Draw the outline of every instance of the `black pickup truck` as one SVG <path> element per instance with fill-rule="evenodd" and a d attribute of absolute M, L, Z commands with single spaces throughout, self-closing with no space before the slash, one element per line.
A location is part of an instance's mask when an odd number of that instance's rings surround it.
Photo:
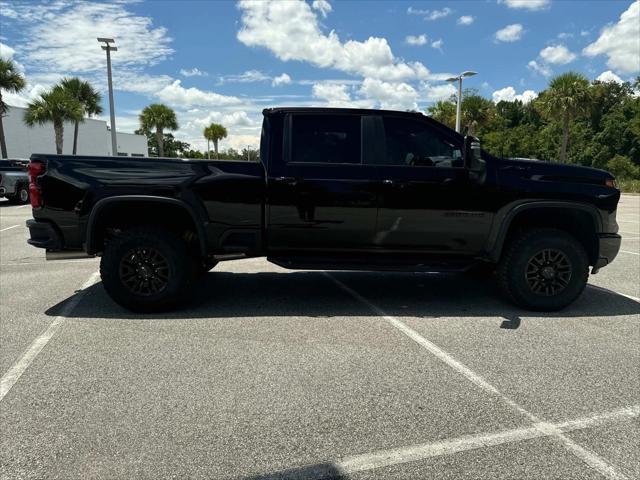
<path fill-rule="evenodd" d="M 494 271 L 507 296 L 523 308 L 555 311 L 573 302 L 584 290 L 591 265 L 593 274 L 616 258 L 621 243 L 615 214 L 620 194 L 613 175 L 597 169 L 522 159 L 499 159 L 480 149 L 479 139 L 462 135 L 419 113 L 371 110 L 307 108 L 277 108 L 264 110 L 259 161 L 215 161 L 172 158 L 88 157 L 33 154 L 29 168 L 34 219 L 27 221 L 31 245 L 47 249 L 47 258 L 66 258 L 79 255 L 100 256 L 103 286 L 116 302 L 137 312 L 171 308 L 187 297 L 198 275 L 214 267 L 218 261 L 260 256 L 282 267 L 297 269 L 381 270 L 442 272 L 463 271 L 483 266 Z"/>

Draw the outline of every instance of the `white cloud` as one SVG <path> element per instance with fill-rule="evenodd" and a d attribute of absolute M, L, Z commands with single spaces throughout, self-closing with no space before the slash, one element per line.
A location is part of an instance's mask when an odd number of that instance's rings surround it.
<path fill-rule="evenodd" d="M 425 20 L 433 21 L 442 18 L 449 16 L 454 11 L 450 8 L 446 7 L 440 10 L 434 10 L 429 13 L 425 18 Z"/>
<path fill-rule="evenodd" d="M 312 97 L 323 100 L 330 106 L 343 107 L 347 107 L 351 105 L 351 98 L 348 92 L 348 86 L 343 84 L 327 83 L 317 83 L 312 86 Z"/>
<path fill-rule="evenodd" d="M 610 70 L 602 73 L 597 77 L 596 78 L 597 81 L 604 82 L 617 82 L 615 83 L 621 84 L 625 82 L 617 75 Z"/>
<path fill-rule="evenodd" d="M 179 74 L 185 77 L 200 76 L 208 76 L 208 74 L 207 73 L 202 71 L 195 67 L 191 69 L 180 69 Z"/>
<path fill-rule="evenodd" d="M 523 26 L 520 24 L 511 24 L 497 31 L 494 36 L 496 42 L 514 42 L 520 40 L 524 32 Z"/>
<path fill-rule="evenodd" d="M 567 64 L 571 62 L 576 59 L 576 55 L 565 47 L 565 45 L 557 45 L 549 46 L 540 51 L 540 57 L 548 63 L 553 64 L 558 64 L 562 65 Z"/>
<path fill-rule="evenodd" d="M 374 78 L 383 78 L 390 81 L 398 81 L 414 78 L 428 78 L 430 71 L 420 62 L 406 63 L 394 56 L 386 38 L 370 37 L 364 41 L 349 40 L 343 43 L 333 30 L 326 35 L 321 31 L 316 14 L 306 2 L 298 1 L 261 1 L 241 0 L 238 5 L 242 12 L 240 29 L 237 34 L 238 40 L 247 46 L 267 48 L 281 60 L 286 61 L 294 60 L 308 62 L 320 68 L 332 68 L 348 73 Z"/>
<path fill-rule="evenodd" d="M 325 19 L 332 10 L 332 7 L 330 3 L 326 0 L 314 0 L 312 4 L 313 9 L 318 11 L 322 14 Z"/>
<path fill-rule="evenodd" d="M 136 15 L 126 9 L 123 4 L 54 2 L 49 4 L 16 3 L 11 5 L 17 20 L 25 23 L 24 40 L 18 47 L 27 67 L 35 65 L 41 70 L 58 70 L 67 74 L 100 71 L 104 71 L 105 55 L 96 39 L 99 35 L 115 38 L 118 51 L 112 54 L 112 60 L 115 68 L 155 65 L 173 53 L 170 44 L 172 40 L 164 27 L 154 27 L 151 18 Z"/>
<path fill-rule="evenodd" d="M 15 49 L 1 42 L 0 43 L 0 56 L 5 59 L 13 59 L 15 53 Z"/>
<path fill-rule="evenodd" d="M 420 88 L 420 97 L 425 100 L 429 102 L 435 102 L 441 100 L 446 100 L 457 93 L 455 87 L 451 83 L 436 85 L 432 85 L 428 83 L 423 83 Z"/>
<path fill-rule="evenodd" d="M 553 72 L 549 66 L 545 64 L 538 62 L 532 59 L 527 66 L 528 68 L 536 73 L 540 74 L 545 77 L 551 76 Z"/>
<path fill-rule="evenodd" d="M 494 91 L 492 95 L 493 102 L 497 104 L 498 102 L 503 101 L 510 101 L 519 100 L 523 103 L 526 104 L 530 102 L 538 96 L 536 92 L 532 90 L 526 90 L 521 94 L 517 94 L 515 89 L 511 85 L 502 89 Z"/>
<path fill-rule="evenodd" d="M 410 6 L 409 8 L 408 6 L 407 13 L 409 15 L 420 15 L 420 16 L 429 14 L 430 11 L 427 9 L 428 10 L 422 9 L 416 9 Z"/>
<path fill-rule="evenodd" d="M 422 34 L 417 36 L 411 35 L 409 35 L 405 37 L 405 41 L 408 45 L 419 46 L 425 45 L 427 42 L 427 36 L 424 34 Z"/>
<path fill-rule="evenodd" d="M 518 9 L 537 10 L 541 10 L 547 8 L 551 4 L 551 0 L 498 0 L 498 3 L 502 3 L 506 4 L 510 8 Z"/>
<path fill-rule="evenodd" d="M 559 39 L 567 39 L 575 37 L 573 33 L 566 32 L 562 32 L 557 35 Z"/>
<path fill-rule="evenodd" d="M 406 83 L 390 83 L 377 79 L 369 78 L 365 78 L 359 91 L 359 93 L 367 99 L 374 100 L 381 108 L 386 109 L 398 110 L 417 109 L 417 105 L 418 93 L 413 87 Z"/>
<path fill-rule="evenodd" d="M 634 0 L 626 11 L 622 13 L 617 23 L 608 25 L 601 31 L 598 39 L 583 50 L 583 54 L 590 57 L 594 57 L 598 55 L 604 55 L 608 56 L 607 66 L 613 70 L 622 73 L 634 73 L 640 71 L 640 47 L 639 43 L 640 33 L 640 2 Z"/>
<path fill-rule="evenodd" d="M 231 105 L 241 103 L 240 99 L 236 97 L 222 95 L 209 91 L 204 91 L 194 87 L 186 88 L 183 87 L 180 80 L 176 80 L 166 86 L 157 92 L 156 96 L 161 100 L 172 106 L 177 106 L 182 108 L 194 106 L 210 106 Z"/>
<path fill-rule="evenodd" d="M 228 82 L 235 83 L 250 83 L 261 82 L 271 80 L 270 76 L 258 70 L 248 70 L 241 74 L 229 75 L 223 76 L 219 78 L 219 83 L 224 83 Z"/>
<path fill-rule="evenodd" d="M 474 17 L 470 15 L 464 15 L 460 17 L 459 17 L 456 24 L 465 26 L 470 25 L 475 21 Z"/>
<path fill-rule="evenodd" d="M 431 43 L 431 47 L 438 50 L 441 50 L 444 43 L 445 42 L 441 39 L 436 40 L 438 41 L 434 41 Z"/>
<path fill-rule="evenodd" d="M 282 75 L 277 76 L 272 79 L 272 86 L 279 86 L 289 84 L 291 83 L 291 78 L 288 74 L 284 73 L 280 74 Z"/>

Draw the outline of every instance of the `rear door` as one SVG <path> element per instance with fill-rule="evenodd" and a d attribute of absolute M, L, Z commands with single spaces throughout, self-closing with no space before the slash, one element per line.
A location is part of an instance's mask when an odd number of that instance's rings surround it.
<path fill-rule="evenodd" d="M 356 114 L 290 113 L 284 118 L 284 137 L 281 160 L 274 158 L 269 168 L 268 185 L 268 243 L 270 251 L 285 250 L 323 251 L 340 250 L 356 250 L 370 248 L 374 242 L 377 208 L 375 166 L 362 164 L 362 117 Z"/>
<path fill-rule="evenodd" d="M 482 250 L 491 224 L 491 215 L 485 211 L 482 186 L 470 179 L 462 159 L 463 142 L 462 137 L 437 128 L 424 118 L 386 115 L 377 117 L 379 145 L 378 154 L 372 157 L 378 166 L 379 184 L 379 208 L 376 238 L 376 245 L 391 250 L 464 254 L 476 253 Z"/>

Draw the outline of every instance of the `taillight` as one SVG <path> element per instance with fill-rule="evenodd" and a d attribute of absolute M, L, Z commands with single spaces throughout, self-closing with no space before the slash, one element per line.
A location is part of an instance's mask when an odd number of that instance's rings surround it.
<path fill-rule="evenodd" d="M 28 172 L 30 184 L 29 186 L 30 198 L 31 204 L 33 208 L 38 208 L 42 206 L 41 188 L 37 183 L 37 177 L 45 173 L 46 168 L 44 163 L 36 161 L 30 161 L 28 168 Z"/>

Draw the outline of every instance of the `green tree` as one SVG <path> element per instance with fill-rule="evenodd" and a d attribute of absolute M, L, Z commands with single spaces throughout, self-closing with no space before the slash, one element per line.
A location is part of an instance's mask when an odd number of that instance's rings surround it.
<path fill-rule="evenodd" d="M 5 59 L 0 56 L 0 149 L 2 158 L 8 158 L 7 149 L 2 119 L 7 110 L 7 106 L 2 97 L 2 90 L 12 93 L 17 93 L 24 89 L 26 85 L 26 82 L 24 78 L 18 71 L 14 62 L 10 59 Z"/>
<path fill-rule="evenodd" d="M 640 167 L 636 165 L 627 157 L 619 155 L 615 155 L 612 159 L 607 162 L 606 167 L 608 170 L 618 178 L 622 178 L 640 180 Z"/>
<path fill-rule="evenodd" d="M 541 94 L 535 102 L 543 115 L 550 120 L 560 118 L 562 129 L 562 140 L 560 150 L 560 162 L 565 163 L 567 155 L 567 151 L 569 136 L 569 128 L 571 120 L 577 116 L 588 112 L 590 108 L 590 95 L 589 82 L 584 75 L 574 72 L 567 72 L 552 79 L 547 90 Z"/>
<path fill-rule="evenodd" d="M 462 112 L 462 117 L 461 121 L 463 128 L 466 127 L 470 135 L 474 135 L 478 132 L 484 131 L 495 115 L 495 106 L 492 101 L 488 100 L 474 92 L 466 91 L 463 97 L 461 108 Z"/>
<path fill-rule="evenodd" d="M 219 158 L 218 145 L 219 141 L 227 137 L 228 133 L 225 127 L 219 124 L 212 123 L 204 129 L 204 135 L 207 140 L 207 142 L 212 141 L 214 145 L 215 155 L 216 153 L 216 158 Z M 206 150 L 209 151 L 209 148 Z"/>
<path fill-rule="evenodd" d="M 179 128 L 175 112 L 170 108 L 163 104 L 153 104 L 144 108 L 140 114 L 139 119 L 141 126 L 141 130 L 145 132 L 150 132 L 154 130 L 158 149 L 158 156 L 164 156 L 164 130 L 170 130 L 174 131 Z"/>
<path fill-rule="evenodd" d="M 102 113 L 102 108 L 100 104 L 101 100 L 101 96 L 99 92 L 94 89 L 91 84 L 76 77 L 71 78 L 64 78 L 59 85 L 65 90 L 82 105 L 84 115 L 90 116 Z M 74 121 L 74 130 L 72 154 L 77 155 L 77 148 L 79 125 L 84 119 Z"/>
<path fill-rule="evenodd" d="M 29 104 L 25 113 L 24 121 L 27 126 L 32 127 L 37 124 L 43 125 L 49 122 L 53 123 L 55 136 L 56 154 L 63 154 L 64 121 L 69 121 L 73 122 L 82 120 L 83 114 L 83 107 L 78 100 L 71 96 L 71 95 L 59 85 L 52 88 L 51 90 L 41 94 L 40 99 L 34 101 Z"/>
<path fill-rule="evenodd" d="M 451 128 L 455 128 L 456 116 L 456 104 L 449 100 L 445 101 L 442 100 L 437 102 L 433 105 L 427 108 L 427 115 Z"/>

